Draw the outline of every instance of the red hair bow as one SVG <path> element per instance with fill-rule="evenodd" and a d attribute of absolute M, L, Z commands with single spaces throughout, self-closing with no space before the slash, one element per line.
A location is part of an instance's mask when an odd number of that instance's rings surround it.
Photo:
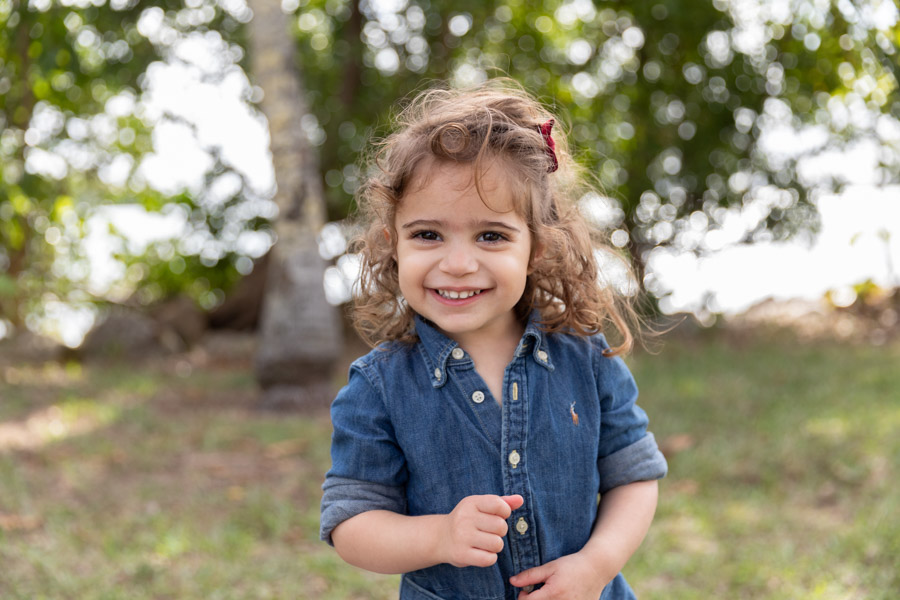
<path fill-rule="evenodd" d="M 553 118 L 538 126 L 540 132 L 545 142 L 546 146 L 545 151 L 551 160 L 551 164 L 548 168 L 548 173 L 555 172 L 558 168 L 558 161 L 555 149 L 555 143 L 551 135 L 552 128 L 555 122 Z"/>

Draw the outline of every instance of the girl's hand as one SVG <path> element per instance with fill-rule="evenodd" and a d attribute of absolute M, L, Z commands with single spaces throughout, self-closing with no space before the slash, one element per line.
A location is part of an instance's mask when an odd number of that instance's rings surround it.
<path fill-rule="evenodd" d="M 521 591 L 517 600 L 598 600 L 605 586 L 615 577 L 616 573 L 605 573 L 602 566 L 581 553 L 575 553 L 522 572 L 510 578 L 510 584 L 520 588 L 543 584 L 541 588 L 531 592 Z"/>
<path fill-rule="evenodd" d="M 493 565 L 497 560 L 497 555 L 504 546 L 503 538 L 508 530 L 506 520 L 514 510 L 520 507 L 524 501 L 521 495 L 505 496 L 484 495 L 480 496 L 469 496 L 461 500 L 444 521 L 444 530 L 440 536 L 443 561 L 458 567 L 472 566 L 485 567 Z"/>

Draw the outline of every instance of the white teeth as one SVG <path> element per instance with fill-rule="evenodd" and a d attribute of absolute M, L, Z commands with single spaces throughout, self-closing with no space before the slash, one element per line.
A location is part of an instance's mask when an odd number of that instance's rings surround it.
<path fill-rule="evenodd" d="M 478 290 L 458 292 L 450 290 L 437 290 L 438 294 L 445 298 L 452 299 L 465 299 L 481 293 L 484 290 Z"/>

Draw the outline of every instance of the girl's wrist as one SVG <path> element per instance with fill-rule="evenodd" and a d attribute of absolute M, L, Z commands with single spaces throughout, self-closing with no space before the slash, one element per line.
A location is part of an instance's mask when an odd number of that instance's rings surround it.
<path fill-rule="evenodd" d="M 598 578 L 603 580 L 604 585 L 613 579 L 623 568 L 629 557 L 617 548 L 615 542 L 611 540 L 606 540 L 601 537 L 593 539 L 579 552 L 588 562 L 593 568 Z"/>
<path fill-rule="evenodd" d="M 448 527 L 449 515 L 436 514 L 422 517 L 423 519 L 422 527 L 424 539 L 424 544 L 429 563 L 433 565 L 441 564 L 450 561 L 445 555 L 446 541 L 449 535 Z"/>

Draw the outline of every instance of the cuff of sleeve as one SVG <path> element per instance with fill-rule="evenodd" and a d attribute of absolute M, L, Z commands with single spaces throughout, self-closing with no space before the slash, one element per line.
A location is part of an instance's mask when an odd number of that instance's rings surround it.
<path fill-rule="evenodd" d="M 353 479 L 337 477 L 329 477 L 323 486 L 324 493 L 322 498 L 320 522 L 320 539 L 333 546 L 331 535 L 334 528 L 344 521 L 359 514 L 373 510 L 386 510 L 402 514 L 406 513 L 406 503 L 404 489 L 396 487 Z"/>
<path fill-rule="evenodd" d="M 598 467 L 601 485 L 601 494 L 613 488 L 638 481 L 656 480 L 665 476 L 667 472 L 667 462 L 658 447 L 653 434 L 648 432 L 645 436 L 636 442 L 598 461 Z"/>

